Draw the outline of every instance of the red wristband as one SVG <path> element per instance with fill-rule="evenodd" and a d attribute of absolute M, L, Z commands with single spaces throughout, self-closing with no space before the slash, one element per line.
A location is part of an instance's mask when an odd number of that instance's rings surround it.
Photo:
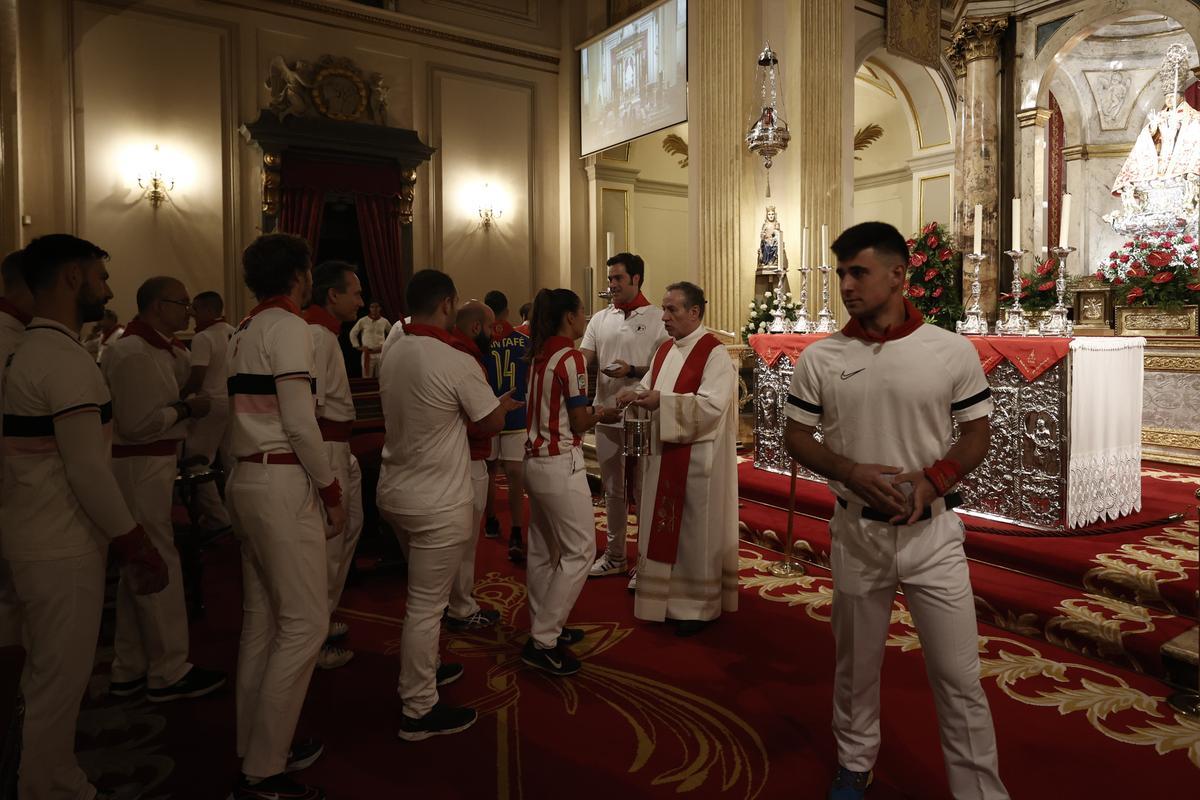
<path fill-rule="evenodd" d="M 924 475 L 934 486 L 939 496 L 945 496 L 962 477 L 962 467 L 958 462 L 952 459 L 945 458 L 937 461 L 923 470 Z"/>
<path fill-rule="evenodd" d="M 133 529 L 126 534 L 113 538 L 110 542 L 110 547 L 119 562 L 124 563 L 128 561 L 130 557 L 139 551 L 145 544 L 147 537 L 141 525 L 136 525 Z"/>
<path fill-rule="evenodd" d="M 318 492 L 325 507 L 330 508 L 341 505 L 342 494 L 342 490 L 339 483 L 335 477 L 332 483 L 325 487 L 318 489 Z"/>

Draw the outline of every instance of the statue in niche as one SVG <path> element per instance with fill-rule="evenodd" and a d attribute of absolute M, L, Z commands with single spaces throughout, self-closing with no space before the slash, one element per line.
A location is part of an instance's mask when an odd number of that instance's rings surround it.
<path fill-rule="evenodd" d="M 775 205 L 768 205 L 766 209 L 765 218 L 760 231 L 760 240 L 758 249 L 757 266 L 759 272 L 778 272 L 785 269 L 784 261 L 786 257 L 784 254 L 782 230 L 777 218 Z"/>
<path fill-rule="evenodd" d="M 265 84 L 270 94 L 269 108 L 282 120 L 291 115 L 302 117 L 308 111 L 311 85 L 302 73 L 309 72 L 309 65 L 304 62 L 297 61 L 294 69 L 288 66 L 282 56 L 276 55 L 269 62 L 269 74 Z"/>
<path fill-rule="evenodd" d="M 371 111 L 376 122 L 382 125 L 387 125 L 388 95 L 389 88 L 383 83 L 384 77 L 381 73 L 372 73 L 369 80 L 371 95 Z"/>

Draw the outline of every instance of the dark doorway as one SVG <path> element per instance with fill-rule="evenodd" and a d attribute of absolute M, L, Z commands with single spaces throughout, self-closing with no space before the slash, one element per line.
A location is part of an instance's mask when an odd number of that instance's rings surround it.
<path fill-rule="evenodd" d="M 364 260 L 354 199 L 352 195 L 331 193 L 326 196 L 318 241 L 317 256 L 319 261 L 339 260 L 352 264 L 357 268 L 357 273 L 362 285 L 364 305 L 358 316 L 365 316 L 372 297 L 369 277 L 364 266 Z M 362 369 L 360 353 L 350 343 L 349 332 L 354 323 L 343 323 L 339 339 L 349 378 L 361 377 Z"/>

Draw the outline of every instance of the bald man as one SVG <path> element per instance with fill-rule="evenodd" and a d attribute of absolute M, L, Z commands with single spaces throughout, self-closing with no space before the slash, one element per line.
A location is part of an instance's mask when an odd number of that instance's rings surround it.
<path fill-rule="evenodd" d="M 188 420 L 203 417 L 210 409 L 209 399 L 199 396 L 180 401 L 180 387 L 190 370 L 187 351 L 174 339 L 174 332 L 187 328 L 191 307 L 187 290 L 179 280 L 164 276 L 147 279 L 137 291 L 138 316 L 126 327 L 125 334 L 105 349 L 100 366 L 112 396 L 114 429 L 112 469 L 126 504 L 168 566 L 169 582 L 164 592 L 139 596 L 124 575 L 118 587 L 116 627 L 110 693 L 121 698 L 145 692 L 148 700 L 158 702 L 202 696 L 218 689 L 227 680 L 224 673 L 193 666 L 188 660 L 189 635 L 179 554 L 174 544 L 171 511 L 179 448 L 188 431 Z"/>

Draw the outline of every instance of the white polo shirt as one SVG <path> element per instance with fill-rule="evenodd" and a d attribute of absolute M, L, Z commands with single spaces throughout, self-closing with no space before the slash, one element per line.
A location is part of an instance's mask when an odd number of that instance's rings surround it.
<path fill-rule="evenodd" d="M 174 347 L 168 350 L 153 346 L 140 336 L 124 335 L 105 350 L 100 367 L 113 399 L 114 443 L 121 445 L 142 445 L 167 440 L 183 440 L 187 436 L 188 422 L 180 419 L 172 404 L 180 402 L 177 375 L 180 360 L 187 355 Z M 159 335 L 161 341 L 169 345 L 169 341 Z"/>
<path fill-rule="evenodd" d="M 796 364 L 785 409 L 787 417 L 807 426 L 821 424 L 825 443 L 830 450 L 856 462 L 892 465 L 907 471 L 922 469 L 945 456 L 952 443 L 952 421 L 965 422 L 990 415 L 993 407 L 990 390 L 975 348 L 966 338 L 929 324 L 922 324 L 906 336 L 884 342 L 866 341 L 838 332 L 807 347 Z M 844 500 L 866 504 L 839 481 L 829 481 L 830 488 Z"/>
<path fill-rule="evenodd" d="M 477 422 L 490 414 L 499 403 L 476 360 L 435 337 L 409 334 L 396 339 L 381 366 L 379 380 L 386 431 L 376 505 L 392 513 L 408 515 L 435 515 L 473 502 L 466 421 Z"/>
<path fill-rule="evenodd" d="M 580 350 L 590 350 L 596 352 L 597 378 L 595 401 L 596 406 L 614 406 L 616 395 L 621 389 L 638 385 L 638 379 L 628 377 L 619 379 L 608 377 L 602 371 L 607 365 L 619 359 L 634 367 L 647 368 L 659 345 L 668 338 L 662 319 L 662 309 L 656 306 L 651 305 L 633 309 L 627 319 L 624 312 L 612 306 L 594 314 L 590 320 L 580 346 Z"/>
<path fill-rule="evenodd" d="M 381 350 L 391 328 L 391 323 L 383 317 L 373 320 L 367 315 L 358 320 L 351 330 L 349 336 L 351 343 L 356 347 L 364 347 L 373 351 Z"/>
<path fill-rule="evenodd" d="M 4 373 L 3 415 L 4 472 L 0 514 L 4 521 L 0 537 L 4 557 L 12 562 L 75 558 L 107 547 L 107 538 L 82 508 L 68 481 L 54 431 L 55 420 L 78 413 L 99 413 L 106 443 L 112 442 L 112 406 L 108 388 L 94 360 L 80 342 L 77 334 L 61 324 L 44 318 L 34 318 Z"/>
<path fill-rule="evenodd" d="M 227 364 L 228 343 L 236 329 L 225 320 L 219 320 L 193 336 L 191 346 L 191 367 L 206 367 L 205 375 L 199 393 L 217 403 L 228 402 L 227 381 L 228 377 Z"/>
<path fill-rule="evenodd" d="M 313 343 L 313 375 L 316 387 L 317 417 L 334 421 L 343 422 L 355 420 L 356 414 L 345 362 L 337 335 L 324 325 L 309 319 L 309 328 Z"/>

